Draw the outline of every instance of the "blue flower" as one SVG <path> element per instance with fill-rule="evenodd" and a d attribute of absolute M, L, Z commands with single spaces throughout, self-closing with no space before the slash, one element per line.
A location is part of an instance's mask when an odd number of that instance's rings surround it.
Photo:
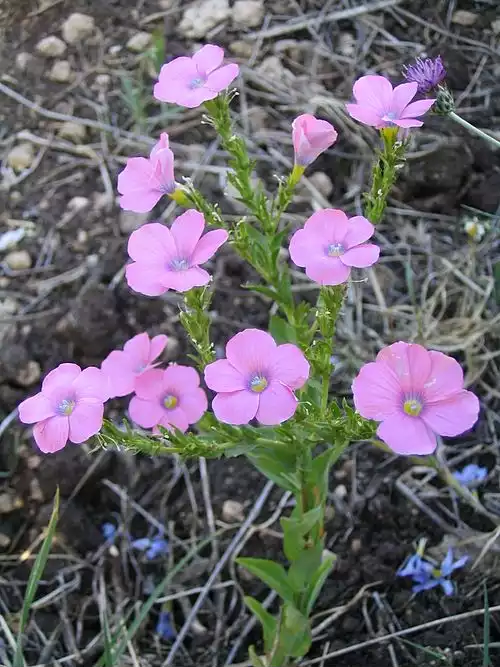
<path fill-rule="evenodd" d="M 101 530 L 103 535 L 106 540 L 113 540 L 117 532 L 117 529 L 115 525 L 109 522 L 105 522 L 101 527 Z"/>
<path fill-rule="evenodd" d="M 446 595 L 452 595 L 454 591 L 454 584 L 449 579 L 453 571 L 464 566 L 469 559 L 469 556 L 464 556 L 454 561 L 453 556 L 453 550 L 450 548 L 440 567 L 437 567 L 432 563 L 426 560 L 419 554 L 415 554 L 409 558 L 404 567 L 397 571 L 398 576 L 411 576 L 413 579 L 413 592 L 417 593 L 440 586 Z"/>
<path fill-rule="evenodd" d="M 162 611 L 159 616 L 155 630 L 156 634 L 160 635 L 163 639 L 168 641 L 174 639 L 176 635 L 175 631 L 171 624 L 170 617 L 170 613 L 167 611 Z"/>
<path fill-rule="evenodd" d="M 463 486 L 476 486 L 484 482 L 488 474 L 488 469 L 474 464 L 467 464 L 461 471 L 457 471 L 453 473 L 454 478 Z"/>
<path fill-rule="evenodd" d="M 135 540 L 131 543 L 133 548 L 137 549 L 145 552 L 145 556 L 147 560 L 153 560 L 159 556 L 167 554 L 169 549 L 168 542 L 159 534 L 154 538 L 142 538 Z"/>
<path fill-rule="evenodd" d="M 418 86 L 417 90 L 421 93 L 425 93 L 429 92 L 438 86 L 446 76 L 446 72 L 441 58 L 439 55 L 436 59 L 428 58 L 424 60 L 417 58 L 415 63 L 404 68 L 404 75 L 407 82 L 416 82 Z"/>

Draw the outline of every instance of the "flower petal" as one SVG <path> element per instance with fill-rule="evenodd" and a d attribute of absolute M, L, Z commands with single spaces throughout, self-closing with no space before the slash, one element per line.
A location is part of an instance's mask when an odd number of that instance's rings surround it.
<path fill-rule="evenodd" d="M 183 104 L 183 98 L 189 90 L 189 83 L 200 76 L 195 63 L 191 58 L 185 56 L 176 58 L 170 62 L 163 65 L 159 74 L 158 80 L 154 87 L 153 92 L 154 97 L 158 100 L 166 102 Z"/>
<path fill-rule="evenodd" d="M 36 443 L 40 450 L 45 453 L 53 453 L 62 449 L 67 443 L 69 431 L 69 419 L 65 416 L 54 416 L 37 423 L 33 429 L 33 435 Z"/>
<path fill-rule="evenodd" d="M 101 364 L 101 369 L 104 375 L 107 379 L 108 385 L 109 398 L 126 396 L 134 391 L 136 376 L 131 363 L 125 352 L 120 350 L 113 350 Z"/>
<path fill-rule="evenodd" d="M 226 357 L 230 364 L 247 377 L 251 374 L 267 373 L 272 362 L 277 347 L 275 342 L 271 335 L 261 330 L 255 329 L 247 329 L 240 332 L 230 339 L 226 346 Z"/>
<path fill-rule="evenodd" d="M 179 407 L 183 412 L 189 424 L 194 424 L 199 421 L 208 409 L 208 403 L 206 394 L 200 387 L 187 392 L 183 392 L 179 401 Z"/>
<path fill-rule="evenodd" d="M 138 397 L 145 400 L 154 401 L 160 405 L 160 399 L 164 393 L 164 370 L 158 368 L 154 368 L 146 371 L 138 376 L 135 383 L 135 391 Z"/>
<path fill-rule="evenodd" d="M 139 191 L 123 194 L 119 199 L 120 207 L 124 210 L 142 213 L 151 211 L 164 194 L 158 190 L 152 189 L 150 190 Z"/>
<path fill-rule="evenodd" d="M 200 386 L 200 378 L 198 373 L 193 367 L 175 364 L 170 364 L 163 372 L 163 377 L 162 381 L 164 390 L 176 390 L 180 395 L 185 387 L 186 390 L 192 390 Z"/>
<path fill-rule="evenodd" d="M 355 408 L 365 418 L 380 421 L 387 418 L 399 410 L 401 403 L 401 388 L 396 376 L 387 365 L 376 362 L 371 362 L 362 367 L 352 384 L 352 389 Z"/>
<path fill-rule="evenodd" d="M 241 425 L 249 423 L 255 416 L 259 405 L 259 394 L 248 390 L 243 390 L 229 393 L 220 393 L 216 395 L 212 402 L 212 408 L 215 415 L 220 422 L 236 425 Z"/>
<path fill-rule="evenodd" d="M 377 112 L 371 108 L 356 104 L 351 103 L 346 105 L 346 108 L 350 116 L 354 119 L 364 124 L 378 128 L 382 127 L 386 124 L 381 119 L 381 113 Z"/>
<path fill-rule="evenodd" d="M 342 210 L 329 208 L 320 210 L 311 215 L 305 223 L 304 228 L 310 235 L 315 235 L 319 244 L 320 242 L 325 249 L 329 244 L 342 243 L 347 232 L 348 228 L 348 220 L 347 216 Z"/>
<path fill-rule="evenodd" d="M 315 260 L 306 266 L 306 275 L 312 280 L 322 285 L 338 285 L 346 282 L 350 275 L 351 269 L 347 266 L 337 257 L 325 257 Z"/>
<path fill-rule="evenodd" d="M 463 390 L 446 399 L 431 403 L 426 403 L 424 409 L 421 414 L 421 418 L 434 432 L 444 436 L 455 436 L 463 433 L 471 428 L 477 422 L 480 407 L 478 398 L 471 391 Z"/>
<path fill-rule="evenodd" d="M 297 409 L 298 401 L 294 393 L 288 387 L 277 382 L 271 382 L 270 384 L 260 396 L 259 406 L 256 415 L 257 420 L 262 424 L 267 425 L 277 425 L 291 418 Z"/>
<path fill-rule="evenodd" d="M 399 118 L 407 119 L 405 118 L 415 118 L 424 114 L 431 108 L 435 101 L 434 99 L 427 99 L 414 102 L 410 104 L 405 108 Z"/>
<path fill-rule="evenodd" d="M 130 418 L 137 424 L 145 428 L 151 428 L 157 425 L 164 416 L 164 411 L 159 402 L 147 400 L 134 396 L 129 403 L 128 410 Z"/>
<path fill-rule="evenodd" d="M 207 89 L 218 94 L 225 89 L 236 79 L 239 74 L 239 67 L 237 64 L 231 63 L 220 68 L 209 74 L 206 85 Z"/>
<path fill-rule="evenodd" d="M 224 58 L 224 50 L 219 46 L 210 44 L 206 44 L 193 55 L 191 60 L 194 62 L 199 73 L 205 75 L 220 67 Z"/>
<path fill-rule="evenodd" d="M 376 263 L 379 258 L 380 252 L 379 246 L 372 244 L 361 244 L 361 245 L 353 247 L 346 251 L 341 257 L 341 262 L 350 267 L 365 268 L 371 266 Z"/>
<path fill-rule="evenodd" d="M 311 261 L 321 259 L 325 254 L 325 242 L 320 240 L 316 233 L 309 233 L 305 228 L 297 230 L 290 239 L 289 248 L 290 257 L 297 266 L 304 267 Z"/>
<path fill-rule="evenodd" d="M 302 351 L 296 345 L 290 344 L 283 344 L 278 346 L 273 355 L 270 373 L 273 380 L 284 384 L 292 390 L 301 388 L 306 382 L 309 376 L 310 366 Z"/>
<path fill-rule="evenodd" d="M 126 271 L 125 271 L 127 283 L 131 289 L 138 293 L 148 296 L 158 296 L 166 292 L 169 288 L 164 285 L 163 278 L 167 272 L 158 268 L 158 265 L 148 266 L 141 262 L 134 262 L 126 266 Z"/>
<path fill-rule="evenodd" d="M 175 219 L 171 227 L 171 232 L 174 239 L 177 252 L 175 258 L 190 259 L 197 244 L 203 232 L 205 221 L 203 214 L 193 209 L 186 211 Z"/>
<path fill-rule="evenodd" d="M 418 84 L 415 82 L 401 84 L 395 87 L 392 94 L 392 100 L 390 110 L 394 113 L 396 117 L 404 117 L 403 112 L 417 93 Z"/>
<path fill-rule="evenodd" d="M 205 382 L 209 388 L 217 392 L 231 392 L 248 389 L 248 383 L 246 377 L 238 370 L 226 359 L 220 359 L 206 366 L 204 372 Z"/>
<path fill-rule="evenodd" d="M 102 403 L 108 400 L 107 385 L 107 381 L 105 375 L 99 368 L 93 367 L 86 367 L 74 381 L 72 386 L 74 391 L 77 402 L 88 398 Z"/>
<path fill-rule="evenodd" d="M 151 161 L 144 157 L 133 157 L 128 159 L 125 168 L 118 174 L 117 183 L 117 190 L 122 195 L 134 192 L 147 191 L 151 189 L 152 166 Z"/>
<path fill-rule="evenodd" d="M 159 223 L 148 223 L 133 232 L 129 238 L 127 250 L 130 257 L 134 261 L 143 263 L 147 266 L 155 265 L 163 267 L 177 257 L 177 248 L 171 230 L 167 227 Z"/>
<path fill-rule="evenodd" d="M 41 392 L 24 400 L 18 407 L 20 421 L 26 424 L 29 424 L 41 421 L 49 418 L 55 415 L 55 411 L 51 400 Z"/>
<path fill-rule="evenodd" d="M 464 381 L 463 371 L 459 363 L 452 357 L 440 352 L 432 350 L 428 352 L 431 362 L 431 369 L 429 375 L 424 384 L 424 397 L 426 401 L 431 402 L 439 401 L 447 397 L 455 394 L 463 389 Z"/>
<path fill-rule="evenodd" d="M 62 363 L 56 368 L 48 373 L 42 383 L 41 391 L 49 396 L 52 392 L 56 391 L 58 392 L 62 389 L 69 387 L 80 374 L 81 370 L 80 366 L 72 363 Z"/>
<path fill-rule="evenodd" d="M 420 345 L 401 342 L 397 342 L 381 350 L 377 356 L 377 362 L 382 362 L 388 365 L 398 378 L 403 393 L 410 393 L 414 392 L 421 393 L 431 373 L 431 358 L 428 351 Z"/>
<path fill-rule="evenodd" d="M 134 336 L 125 343 L 124 347 L 124 351 L 130 362 L 131 367 L 137 368 L 148 363 L 149 359 L 150 345 L 150 341 L 148 333 L 144 332 Z"/>
<path fill-rule="evenodd" d="M 185 270 L 177 271 L 169 270 L 164 273 L 163 282 L 166 288 L 181 292 L 186 292 L 194 287 L 206 285 L 210 282 L 211 278 L 210 274 L 203 269 L 197 266 L 193 266 Z"/>
<path fill-rule="evenodd" d="M 75 444 L 79 444 L 86 441 L 92 436 L 99 432 L 102 426 L 103 421 L 104 407 L 102 403 L 92 402 L 87 402 L 84 400 L 78 402 L 73 412 L 69 417 L 69 440 Z"/>
<path fill-rule="evenodd" d="M 150 348 L 148 360 L 148 363 L 153 363 L 161 354 L 167 345 L 168 339 L 167 335 L 160 334 L 152 338 L 150 342 Z"/>
<path fill-rule="evenodd" d="M 394 124 L 402 128 L 422 127 L 423 123 L 423 122 L 416 119 L 394 119 Z"/>
<path fill-rule="evenodd" d="M 197 265 L 202 264 L 210 259 L 220 247 L 227 241 L 229 236 L 227 232 L 222 229 L 210 231 L 203 235 L 196 245 L 191 256 L 191 262 Z"/>
<path fill-rule="evenodd" d="M 162 416 L 158 424 L 166 428 L 173 426 L 183 432 L 187 431 L 189 427 L 189 423 L 186 415 L 180 406 L 172 409 L 166 409 L 162 411 Z"/>
<path fill-rule="evenodd" d="M 350 218 L 348 222 L 347 232 L 344 236 L 342 243 L 345 249 L 349 249 L 366 241 L 371 238 L 375 230 L 374 225 L 367 220 L 364 216 L 355 216 Z"/>
<path fill-rule="evenodd" d="M 354 83 L 353 92 L 356 102 L 361 105 L 369 107 L 381 116 L 390 108 L 393 97 L 393 89 L 389 80 L 382 76 L 378 75 L 367 75 L 360 78 Z"/>
<path fill-rule="evenodd" d="M 384 420 L 379 426 L 377 430 L 377 434 L 395 453 L 403 455 L 427 455 L 435 451 L 437 445 L 436 438 L 432 430 L 428 428 L 424 421 L 418 417 L 413 417 L 398 411 L 394 413 Z"/>

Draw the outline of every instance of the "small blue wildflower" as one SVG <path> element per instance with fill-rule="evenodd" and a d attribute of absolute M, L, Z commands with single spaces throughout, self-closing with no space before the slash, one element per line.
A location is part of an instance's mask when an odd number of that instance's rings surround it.
<path fill-rule="evenodd" d="M 467 464 L 461 471 L 457 471 L 453 473 L 454 478 L 463 486 L 472 487 L 479 485 L 485 480 L 488 474 L 488 469 L 474 464 Z"/>
<path fill-rule="evenodd" d="M 424 60 L 417 58 L 414 64 L 405 67 L 403 72 L 407 82 L 416 82 L 418 86 L 417 90 L 421 93 L 425 93 L 429 92 L 438 86 L 446 76 L 446 72 L 441 58 L 439 55 L 436 59 L 428 58 Z"/>
<path fill-rule="evenodd" d="M 453 561 L 453 550 L 450 548 L 440 567 L 437 567 L 432 563 L 424 559 L 418 553 L 410 557 L 405 566 L 398 571 L 398 576 L 411 576 L 413 579 L 413 592 L 415 593 L 441 586 L 446 595 L 452 595 L 454 591 L 454 584 L 449 579 L 453 571 L 464 566 L 469 559 L 468 555 Z"/>
<path fill-rule="evenodd" d="M 112 540 L 116 536 L 117 530 L 116 526 L 113 524 L 109 522 L 104 522 L 106 523 L 102 524 L 101 529 L 103 535 L 106 540 Z"/>
<path fill-rule="evenodd" d="M 169 549 L 168 542 L 159 534 L 154 538 L 142 538 L 135 540 L 131 543 L 133 548 L 137 549 L 145 552 L 145 556 L 147 560 L 153 560 L 159 556 L 167 554 Z"/>
<path fill-rule="evenodd" d="M 170 614 L 168 611 L 162 611 L 159 615 L 155 631 L 156 631 L 156 634 L 160 635 L 164 640 L 169 641 L 174 639 L 176 635 L 175 631 L 171 625 Z"/>

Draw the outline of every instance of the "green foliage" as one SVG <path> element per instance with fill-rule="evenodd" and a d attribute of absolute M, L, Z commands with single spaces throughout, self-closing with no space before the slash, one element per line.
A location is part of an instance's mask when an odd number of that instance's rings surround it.
<path fill-rule="evenodd" d="M 35 560 L 29 579 L 23 602 L 19 623 L 18 635 L 16 643 L 16 648 L 13 660 L 12 667 L 24 667 L 25 662 L 23 654 L 23 645 L 24 635 L 28 622 L 32 605 L 44 570 L 49 556 L 57 524 L 59 511 L 59 490 L 57 490 L 55 497 L 51 516 L 41 548 Z"/>
<path fill-rule="evenodd" d="M 276 634 L 277 626 L 278 625 L 276 620 L 263 606 L 258 600 L 250 596 L 244 596 L 244 602 L 250 610 L 258 619 L 263 627 L 264 641 L 264 647 L 266 652 L 270 651 Z"/>
<path fill-rule="evenodd" d="M 190 355 L 202 372 L 206 365 L 215 360 L 215 352 L 213 344 L 210 339 L 210 332 L 211 320 L 209 310 L 212 298 L 212 293 L 208 287 L 195 287 L 184 294 L 184 307 L 180 313 L 180 320 L 190 339 L 196 351 L 196 355 Z"/>
<path fill-rule="evenodd" d="M 295 598 L 293 589 L 290 583 L 285 569 L 277 563 L 271 560 L 255 558 L 242 558 L 235 560 L 238 564 L 243 566 L 251 573 L 265 583 L 271 588 L 277 592 L 283 600 L 293 603 Z"/>

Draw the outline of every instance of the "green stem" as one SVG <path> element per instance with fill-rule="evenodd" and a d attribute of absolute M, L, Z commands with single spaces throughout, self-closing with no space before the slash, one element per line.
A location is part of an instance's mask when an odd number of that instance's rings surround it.
<path fill-rule="evenodd" d="M 448 114 L 449 119 L 450 118 L 465 128 L 472 133 L 482 138 L 497 148 L 500 148 L 500 141 L 478 128 L 461 117 L 455 112 L 453 111 Z"/>

